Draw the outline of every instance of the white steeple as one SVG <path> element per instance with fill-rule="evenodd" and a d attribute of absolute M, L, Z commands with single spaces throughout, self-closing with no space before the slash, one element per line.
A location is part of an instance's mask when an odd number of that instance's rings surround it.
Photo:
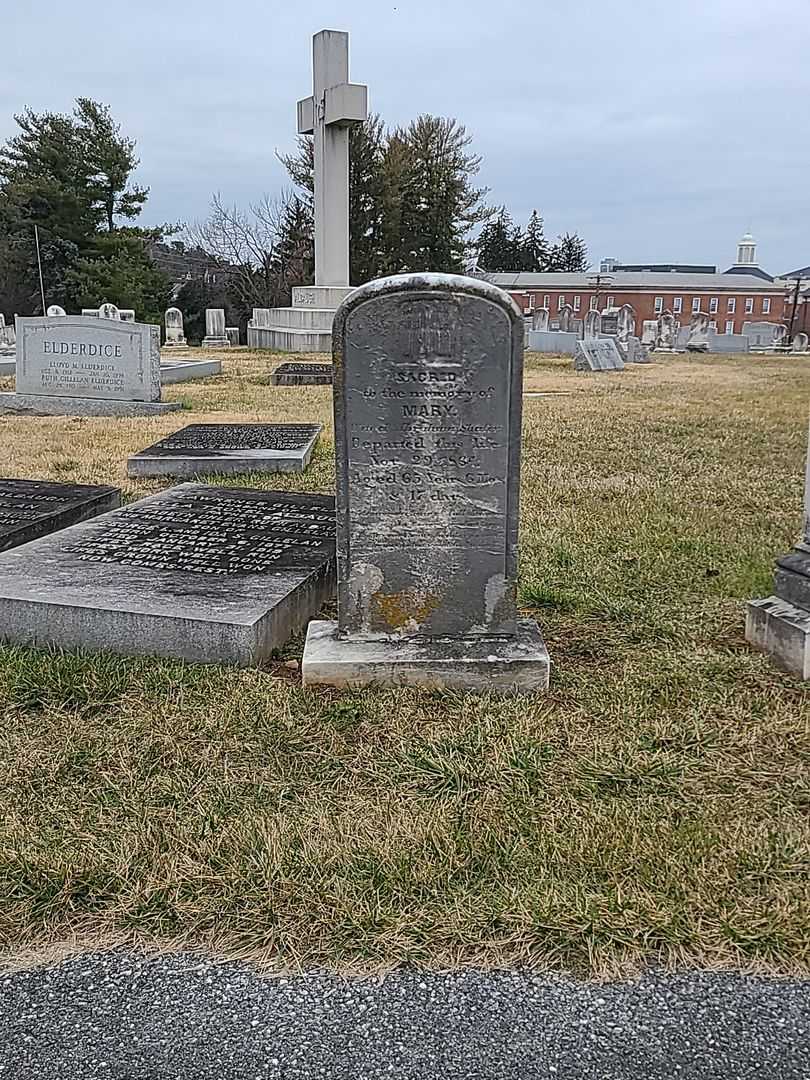
<path fill-rule="evenodd" d="M 736 261 L 735 266 L 754 266 L 758 265 L 756 255 L 757 244 L 753 236 L 750 232 L 746 232 L 738 244 Z"/>

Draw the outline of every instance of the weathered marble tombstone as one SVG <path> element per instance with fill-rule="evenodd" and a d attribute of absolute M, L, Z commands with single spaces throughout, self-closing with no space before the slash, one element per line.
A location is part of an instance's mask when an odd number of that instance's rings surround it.
<path fill-rule="evenodd" d="M 43 415 L 155 415 L 181 408 L 181 402 L 161 402 L 159 328 L 148 324 L 124 323 L 115 319 L 100 318 L 79 316 L 20 318 L 16 370 L 16 393 L 0 393 L 0 413 Z"/>
<path fill-rule="evenodd" d="M 187 341 L 184 332 L 184 324 L 183 315 L 179 308 L 175 307 L 171 307 L 166 310 L 164 315 L 165 333 L 165 337 L 164 348 L 171 349 L 183 349 L 187 348 Z"/>
<path fill-rule="evenodd" d="M 135 322 L 135 309 L 119 309 L 119 317 L 121 321 L 126 322 Z"/>
<path fill-rule="evenodd" d="M 585 341 L 596 340 L 600 335 L 601 331 L 602 317 L 600 312 L 594 309 L 587 311 L 584 322 L 584 328 L 583 332 Z"/>
<path fill-rule="evenodd" d="M 578 341 L 574 363 L 575 371 L 624 371 L 625 363 L 614 337 L 602 337 Z"/>
<path fill-rule="evenodd" d="M 230 344 L 225 332 L 225 314 L 224 309 L 206 309 L 206 334 L 202 342 L 202 348 L 228 348 Z"/>
<path fill-rule="evenodd" d="M 707 313 L 701 311 L 693 314 L 690 325 L 687 339 L 685 345 L 686 351 L 699 352 L 707 352 L 709 348 L 709 317 Z"/>
<path fill-rule="evenodd" d="M 634 310 L 631 305 L 625 304 L 618 309 L 617 318 L 617 327 L 616 334 L 617 344 L 622 355 L 626 360 L 627 354 L 628 343 L 631 337 L 635 335 L 635 330 L 636 322 Z"/>
<path fill-rule="evenodd" d="M 13 356 L 16 352 L 16 332 L 15 327 L 6 325 L 4 315 L 0 313 L 0 355 L 7 356 Z"/>
<path fill-rule="evenodd" d="M 777 331 L 779 324 L 760 321 L 744 321 L 741 334 L 749 338 L 751 350 L 755 350 L 772 348 L 775 344 Z"/>
<path fill-rule="evenodd" d="M 614 307 L 602 309 L 601 316 L 601 333 L 611 336 L 616 336 L 618 333 L 618 325 L 619 309 Z"/>
<path fill-rule="evenodd" d="M 810 448 L 806 464 L 803 530 L 801 536 L 792 552 L 777 560 L 773 595 L 765 599 L 752 601 L 747 605 L 746 638 L 752 645 L 771 656 L 778 665 L 805 680 L 810 680 Z"/>
<path fill-rule="evenodd" d="M 657 327 L 656 350 L 669 351 L 674 351 L 677 331 L 676 328 L 676 320 L 671 312 L 665 310 L 658 320 Z"/>
<path fill-rule="evenodd" d="M 271 377 L 271 385 L 284 386 L 323 385 L 331 385 L 333 380 L 332 363 L 285 362 L 275 369 Z"/>
<path fill-rule="evenodd" d="M 225 332 L 228 342 L 231 347 L 240 347 L 240 332 L 239 327 L 226 327 Z"/>
<path fill-rule="evenodd" d="M 354 291 L 336 315 L 333 353 L 338 509 L 338 621 L 310 623 L 302 664 L 304 685 L 411 685 L 479 691 L 534 692 L 548 686 L 549 658 L 536 622 L 518 617 L 516 594 L 523 342 L 523 317 L 509 295 L 483 281 L 444 274 L 408 274 L 373 282 Z"/>
<path fill-rule="evenodd" d="M 532 314 L 532 322 L 531 329 L 534 331 L 547 331 L 549 327 L 549 308 L 542 307 L 534 310 Z"/>
<path fill-rule="evenodd" d="M 793 336 L 792 345 L 792 351 L 795 353 L 804 353 L 808 351 L 808 347 L 810 344 L 810 338 L 806 332 L 800 332 Z"/>
<path fill-rule="evenodd" d="M 119 509 L 0 554 L 0 640 L 20 644 L 108 650 L 125 655 L 158 655 L 196 662 L 253 665 L 265 660 L 303 627 L 335 592 L 335 513 L 333 496 L 293 494 L 190 483 L 174 487 Z"/>
<path fill-rule="evenodd" d="M 658 328 L 658 321 L 654 319 L 652 320 L 642 320 L 642 327 L 641 344 L 651 349 L 655 348 L 657 340 Z"/>
<path fill-rule="evenodd" d="M 321 424 L 260 424 L 248 423 L 226 424 L 191 424 L 128 458 L 127 470 L 130 477 L 147 477 L 166 476 L 176 478 L 187 478 L 212 474 L 229 474 L 253 472 L 302 472 L 307 468 L 322 430 Z"/>
<path fill-rule="evenodd" d="M 18 479 L 0 479 L 0 552 L 7 550 L 116 508 L 121 504 L 121 489 L 109 486 L 59 483 Z"/>
<path fill-rule="evenodd" d="M 628 340 L 625 347 L 625 362 L 628 364 L 647 364 L 651 363 L 648 349 L 642 344 L 639 338 L 635 336 L 631 336 Z"/>
<path fill-rule="evenodd" d="M 746 336 L 733 334 L 719 334 L 709 329 L 707 336 L 708 344 L 707 352 L 714 354 L 738 354 L 750 352 L 750 341 Z"/>
<path fill-rule="evenodd" d="M 46 317 L 65 317 L 67 313 L 60 305 L 52 305 L 47 308 Z"/>
<path fill-rule="evenodd" d="M 563 332 L 558 330 L 536 331 L 532 330 L 527 334 L 525 344 L 527 350 L 562 355 L 575 355 L 578 336 L 575 332 Z"/>
<path fill-rule="evenodd" d="M 788 327 L 784 324 L 777 324 L 775 327 L 773 348 L 778 351 L 789 351 L 790 347 L 790 343 L 788 340 Z"/>
<path fill-rule="evenodd" d="M 114 304 L 106 302 L 101 304 L 98 310 L 98 317 L 102 319 L 121 320 L 121 314 L 119 308 Z"/>
<path fill-rule="evenodd" d="M 573 326 L 574 314 L 573 307 L 568 304 L 564 304 L 559 312 L 559 328 L 561 332 L 568 333 L 573 332 L 574 328 Z"/>

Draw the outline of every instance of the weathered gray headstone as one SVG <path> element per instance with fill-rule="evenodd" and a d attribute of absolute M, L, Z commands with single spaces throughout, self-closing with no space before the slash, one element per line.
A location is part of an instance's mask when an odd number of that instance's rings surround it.
<path fill-rule="evenodd" d="M 121 320 L 121 314 L 118 307 L 114 304 L 106 302 L 100 305 L 98 312 L 98 317 L 102 319 Z"/>
<path fill-rule="evenodd" d="M 651 363 L 648 350 L 635 335 L 627 339 L 625 361 L 628 364 L 647 364 Z"/>
<path fill-rule="evenodd" d="M 225 332 L 225 314 L 224 309 L 206 309 L 206 335 L 202 342 L 202 348 L 228 348 L 230 344 Z"/>
<path fill-rule="evenodd" d="M 0 356 L 14 356 L 16 352 L 16 332 L 15 327 L 6 325 L 4 315 L 0 312 Z"/>
<path fill-rule="evenodd" d="M 619 308 L 617 316 L 617 336 L 620 346 L 625 346 L 629 340 L 635 333 L 636 322 L 634 309 L 628 304 L 624 304 Z"/>
<path fill-rule="evenodd" d="M 658 334 L 658 320 L 643 320 L 642 325 L 642 334 L 641 341 L 642 345 L 652 348 L 656 346 Z"/>
<path fill-rule="evenodd" d="M 577 333 L 550 330 L 546 331 L 533 331 L 528 332 L 526 346 L 529 351 L 536 351 L 556 354 L 571 355 L 575 354 L 578 337 Z"/>
<path fill-rule="evenodd" d="M 776 336 L 780 324 L 758 321 L 744 321 L 741 334 L 749 338 L 751 349 L 761 349 L 773 347 L 776 342 Z"/>
<path fill-rule="evenodd" d="M 559 311 L 559 328 L 561 332 L 568 333 L 573 332 L 573 322 L 574 316 L 573 307 L 565 303 Z"/>
<path fill-rule="evenodd" d="M 18 319 L 20 334 L 17 353 L 16 393 L 0 394 L 0 412 L 27 413 L 43 415 L 149 415 L 179 409 L 181 403 L 161 403 L 159 328 L 148 324 L 124 323 L 116 319 L 69 316 L 59 318 L 45 317 Z"/>
<path fill-rule="evenodd" d="M 805 680 L 810 680 L 810 449 L 806 464 L 804 518 L 801 538 L 791 553 L 777 560 L 773 595 L 766 599 L 749 602 L 747 607 L 746 638 L 755 647 L 771 655 L 776 664 Z"/>
<path fill-rule="evenodd" d="M 671 312 L 666 311 L 659 317 L 658 324 L 656 346 L 656 350 L 669 351 L 674 350 L 676 343 L 677 329 L 676 320 Z"/>
<path fill-rule="evenodd" d="M 793 336 L 792 347 L 792 351 L 796 353 L 803 353 L 808 351 L 808 347 L 810 344 L 810 338 L 806 332 L 800 332 Z"/>
<path fill-rule="evenodd" d="M 719 354 L 733 354 L 746 353 L 750 351 L 750 339 L 744 335 L 726 334 L 719 334 L 710 330 L 707 335 L 708 343 L 708 352 Z"/>
<path fill-rule="evenodd" d="M 239 347 L 240 343 L 240 332 L 239 327 L 225 327 L 225 334 L 231 347 Z"/>
<path fill-rule="evenodd" d="M 0 554 L 0 640 L 12 643 L 107 650 L 126 655 L 158 655 L 190 661 L 252 665 L 265 660 L 311 619 L 334 593 L 335 514 L 333 497 L 185 484 Z"/>
<path fill-rule="evenodd" d="M 149 477 L 162 476 L 185 478 L 215 474 L 230 474 L 252 472 L 303 472 L 308 465 L 322 429 L 321 424 L 253 424 L 249 423 L 221 424 L 194 424 L 183 428 L 153 445 L 129 457 L 127 470 L 130 477 Z"/>
<path fill-rule="evenodd" d="M 130 323 L 135 322 L 135 309 L 119 309 L 119 317 L 121 321 Z"/>
<path fill-rule="evenodd" d="M 706 352 L 709 347 L 709 315 L 702 311 L 693 314 L 689 329 L 688 335 L 685 345 L 687 351 Z"/>
<path fill-rule="evenodd" d="M 574 367 L 579 371 L 620 371 L 624 369 L 625 364 L 614 337 L 603 337 L 596 339 L 587 339 L 577 342 Z"/>
<path fill-rule="evenodd" d="M 605 308 L 601 313 L 601 333 L 616 337 L 618 333 L 618 326 L 619 308 Z"/>
<path fill-rule="evenodd" d="M 49 317 L 63 317 L 67 314 L 64 308 L 58 305 L 52 305 L 48 307 L 46 314 Z"/>
<path fill-rule="evenodd" d="M 598 339 L 601 333 L 601 326 L 602 320 L 601 313 L 594 309 L 587 311 L 584 322 L 584 339 L 587 341 Z"/>
<path fill-rule="evenodd" d="M 187 341 L 184 332 L 184 322 L 182 312 L 176 307 L 171 307 L 166 310 L 164 315 L 165 333 L 165 337 L 164 348 L 183 348 L 187 347 Z"/>
<path fill-rule="evenodd" d="M 545 689 L 550 662 L 536 623 L 517 617 L 516 591 L 523 341 L 523 317 L 507 294 L 483 281 L 449 275 L 413 274 L 376 281 L 355 291 L 337 311 L 334 338 L 334 389 L 338 504 L 338 622 L 310 624 L 302 665 L 304 685 L 403 684 L 512 692 Z"/>
<path fill-rule="evenodd" d="M 108 486 L 58 483 L 17 479 L 0 479 L 0 552 L 4 551 L 119 507 L 121 499 L 120 489 Z"/>
<path fill-rule="evenodd" d="M 546 331 L 549 327 L 549 308 L 542 307 L 534 310 L 532 314 L 532 322 L 531 329 L 535 331 Z"/>

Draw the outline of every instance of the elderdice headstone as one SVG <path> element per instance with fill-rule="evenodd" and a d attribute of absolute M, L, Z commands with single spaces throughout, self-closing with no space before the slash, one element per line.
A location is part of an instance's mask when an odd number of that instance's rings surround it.
<path fill-rule="evenodd" d="M 805 484 L 804 517 L 801 537 L 792 552 L 777 560 L 773 595 L 766 599 L 752 601 L 747 605 L 746 639 L 757 648 L 771 655 L 775 663 L 805 680 L 810 680 L 810 447 L 806 463 Z"/>
<path fill-rule="evenodd" d="M 163 476 L 183 478 L 212 474 L 230 474 L 252 472 L 303 472 L 308 465 L 322 429 L 321 424 L 253 424 L 249 423 L 223 424 L 191 424 L 128 458 L 128 475 L 132 477 Z"/>
<path fill-rule="evenodd" d="M 224 309 L 206 309 L 206 335 L 202 342 L 202 347 L 209 347 L 226 348 L 230 346 L 225 330 L 225 314 Z"/>
<path fill-rule="evenodd" d="M 548 686 L 549 659 L 536 623 L 517 617 L 516 591 L 523 340 L 523 318 L 508 294 L 482 281 L 442 274 L 410 274 L 379 280 L 354 291 L 337 311 L 334 336 L 334 391 L 338 504 L 338 622 L 310 625 L 302 665 L 304 683 L 342 686 L 372 683 L 505 691 L 535 691 Z"/>
<path fill-rule="evenodd" d="M 115 487 L 0 478 L 0 551 L 4 551 L 116 508 L 120 505 L 120 490 Z"/>
<path fill-rule="evenodd" d="M 334 592 L 334 497 L 184 484 L 0 554 L 0 640 L 12 643 L 107 650 L 126 655 L 158 655 L 191 661 L 251 665 L 267 659 L 311 618 Z"/>

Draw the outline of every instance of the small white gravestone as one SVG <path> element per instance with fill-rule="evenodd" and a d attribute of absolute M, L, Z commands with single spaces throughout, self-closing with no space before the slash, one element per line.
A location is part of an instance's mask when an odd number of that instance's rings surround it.
<path fill-rule="evenodd" d="M 100 305 L 98 312 L 98 317 L 102 319 L 115 320 L 121 320 L 121 315 L 119 309 L 115 304 L 105 302 Z"/>
<path fill-rule="evenodd" d="M 0 412 L 27 413 L 37 415 L 151 415 L 179 408 L 180 403 L 161 403 L 159 328 L 148 324 L 124 323 L 117 319 L 75 316 L 46 317 L 18 319 L 19 334 L 15 393 L 0 395 Z"/>
<path fill-rule="evenodd" d="M 225 314 L 224 309 L 206 309 L 206 335 L 202 342 L 202 348 L 227 348 L 230 344 L 225 331 Z"/>
<path fill-rule="evenodd" d="M 795 353 L 804 353 L 808 351 L 808 346 L 810 343 L 810 339 L 807 333 L 803 332 L 799 332 L 794 336 L 792 344 L 792 351 Z"/>
<path fill-rule="evenodd" d="M 709 348 L 709 340 L 708 336 L 709 328 L 709 316 L 704 312 L 698 312 L 693 315 L 691 322 L 688 335 L 685 346 L 687 351 L 707 352 Z"/>
<path fill-rule="evenodd" d="M 569 333 L 573 331 L 573 322 L 574 314 L 572 306 L 568 304 L 564 304 L 559 312 L 559 330 L 565 333 Z"/>
<path fill-rule="evenodd" d="M 576 371 L 619 371 L 624 370 L 624 361 L 614 338 L 610 337 L 602 337 L 577 341 L 574 365 Z"/>
<path fill-rule="evenodd" d="M 52 305 L 47 308 L 46 317 L 65 317 L 67 313 L 66 313 L 65 309 L 58 305 Z"/>
<path fill-rule="evenodd" d="M 628 341 L 635 333 L 636 322 L 634 309 L 628 304 L 624 304 L 619 309 L 617 315 L 617 337 L 620 347 L 626 347 Z"/>
<path fill-rule="evenodd" d="M 542 307 L 535 310 L 532 315 L 532 324 L 531 329 L 535 331 L 547 331 L 549 327 L 549 308 Z"/>
<path fill-rule="evenodd" d="M 175 307 L 171 307 L 166 310 L 164 317 L 165 327 L 165 348 L 184 348 L 188 345 L 184 332 L 184 322 L 183 315 L 179 308 Z"/>
<path fill-rule="evenodd" d="M 642 330 L 641 343 L 646 346 L 653 348 L 655 347 L 657 340 L 658 324 L 657 320 L 643 320 L 642 325 Z"/>
<path fill-rule="evenodd" d="M 14 326 L 6 326 L 4 314 L 0 313 L 0 355 L 5 356 L 14 355 L 16 350 L 16 332 Z"/>
<path fill-rule="evenodd" d="M 583 334 L 586 341 L 596 340 L 599 336 L 601 332 L 602 316 L 598 310 L 592 309 L 587 312 L 585 317 Z"/>
<path fill-rule="evenodd" d="M 677 332 L 676 321 L 672 313 L 666 310 L 659 318 L 657 327 L 656 350 L 672 351 L 675 346 Z"/>

